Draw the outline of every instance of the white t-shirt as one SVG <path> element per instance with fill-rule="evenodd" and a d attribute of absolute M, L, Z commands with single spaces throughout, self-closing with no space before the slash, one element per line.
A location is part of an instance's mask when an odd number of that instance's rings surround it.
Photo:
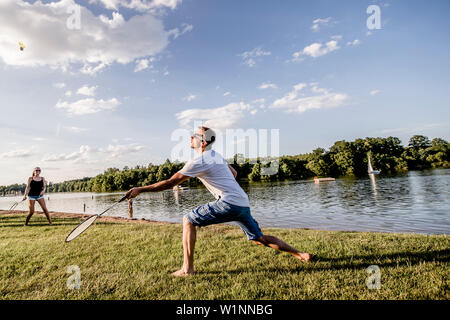
<path fill-rule="evenodd" d="M 236 181 L 225 159 L 220 154 L 213 150 L 208 150 L 192 160 L 188 161 L 185 165 L 179 172 L 186 176 L 199 178 L 208 190 L 213 194 L 216 199 L 220 198 L 225 201 L 234 205 L 245 207 L 249 207 L 249 200 L 247 195 Z"/>

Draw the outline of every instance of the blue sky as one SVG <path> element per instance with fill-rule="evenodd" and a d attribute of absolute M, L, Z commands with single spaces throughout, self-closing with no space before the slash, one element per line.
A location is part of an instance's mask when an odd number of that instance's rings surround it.
<path fill-rule="evenodd" d="M 398 136 L 405 145 L 414 133 L 450 140 L 450 50 L 448 14 L 450 7 L 449 1 L 284 1 L 144 0 L 131 2 L 127 0 L 43 1 L 4 0 L 0 5 L 0 133 L 3 138 L 0 142 L 1 185 L 25 181 L 35 166 L 40 166 L 46 179 L 54 182 L 95 175 L 110 167 L 144 165 L 163 162 L 180 141 L 171 141 L 171 135 L 182 127 L 191 132 L 195 121 L 199 120 L 223 132 L 228 129 L 279 129 L 279 150 L 281 155 L 311 152 L 316 147 L 329 148 L 335 141 L 369 137 Z M 369 30 L 366 21 L 372 15 L 365 12 L 371 4 L 380 8 L 381 29 Z M 69 28 L 67 24 L 75 4 L 80 6 L 80 28 Z M 25 51 L 19 51 L 18 41 L 25 43 Z"/>

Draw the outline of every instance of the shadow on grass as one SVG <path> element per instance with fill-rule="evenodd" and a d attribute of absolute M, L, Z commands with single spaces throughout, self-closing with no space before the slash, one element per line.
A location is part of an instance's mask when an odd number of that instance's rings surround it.
<path fill-rule="evenodd" d="M 324 257 L 318 257 L 317 260 L 319 262 L 330 262 L 335 263 L 348 261 L 349 258 L 356 260 L 390 260 L 407 259 L 410 263 L 428 261 L 450 262 L 450 249 L 443 249 L 441 250 L 437 250 L 421 252 L 402 252 L 385 254 L 375 255 L 359 255 L 347 257 L 328 258 Z"/>
<path fill-rule="evenodd" d="M 15 227 L 24 227 L 26 216 L 24 215 L 20 216 L 14 215 L 4 217 L 0 217 L 0 228 Z M 49 226 L 48 222 L 43 214 L 35 214 L 30 220 L 27 227 L 32 227 Z M 53 226 L 77 226 L 81 220 L 71 219 L 73 218 L 67 219 L 52 219 Z"/>
<path fill-rule="evenodd" d="M 292 268 L 274 267 L 270 267 L 264 268 L 259 265 L 252 268 L 239 268 L 231 270 L 216 270 L 201 272 L 197 272 L 204 275 L 223 274 L 239 274 L 253 272 L 265 272 L 286 274 L 287 273 L 299 273 L 335 270 L 364 270 L 371 265 L 377 265 L 381 268 L 403 266 L 410 266 L 419 264 L 425 262 L 429 262 L 446 263 L 450 262 L 450 249 L 437 250 L 424 252 L 400 252 L 387 254 L 373 255 L 363 255 L 334 258 L 317 257 L 312 261 L 308 263 L 303 263 L 292 260 Z"/>
<path fill-rule="evenodd" d="M 446 249 L 438 250 L 423 252 L 400 252 L 387 254 L 373 255 L 365 255 L 336 258 L 325 258 L 319 259 L 308 268 L 297 267 L 295 271 L 317 271 L 334 270 L 357 269 L 365 269 L 371 265 L 376 265 L 382 268 L 407 266 L 411 266 L 426 262 L 448 263 L 450 260 L 450 250 Z M 329 266 L 320 266 L 321 263 L 325 263 Z"/>
<path fill-rule="evenodd" d="M 15 223 L 11 223 L 8 225 L 2 225 L 0 221 L 0 228 L 15 227 L 24 227 L 28 228 L 37 227 L 43 227 L 48 226 L 52 227 L 65 226 L 72 225 L 76 226 L 78 224 L 72 224 L 58 223 L 52 222 L 52 225 L 51 225 L 47 222 L 31 222 L 31 220 L 27 226 L 24 226 L 25 220 L 24 221 Z"/>

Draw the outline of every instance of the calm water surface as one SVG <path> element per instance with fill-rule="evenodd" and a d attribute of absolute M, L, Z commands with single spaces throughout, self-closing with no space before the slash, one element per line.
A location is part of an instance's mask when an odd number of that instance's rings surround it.
<path fill-rule="evenodd" d="M 315 183 L 308 181 L 297 181 L 243 185 L 244 190 L 248 193 L 250 199 L 252 214 L 261 227 L 304 228 L 327 230 L 373 231 L 437 234 L 450 234 L 450 169 L 419 171 L 412 171 L 402 176 L 355 179 L 339 179 L 333 182 Z M 171 190 L 152 194 L 142 194 L 133 202 L 134 218 L 174 222 L 181 222 L 183 214 L 200 205 L 210 201 L 215 201 L 213 197 L 204 187 L 175 192 Z M 120 199 L 123 194 L 65 193 L 46 194 L 47 205 L 50 211 L 71 212 L 78 213 L 83 212 L 83 203 L 87 208 L 86 213 L 99 213 Z M 127 203 L 122 203 L 109 211 L 106 215 L 127 217 Z M 0 197 L 0 209 L 7 209 L 21 197 Z M 18 205 L 17 210 L 28 210 L 25 202 Z M 40 207 L 36 203 L 36 207 L 40 212 Z"/>

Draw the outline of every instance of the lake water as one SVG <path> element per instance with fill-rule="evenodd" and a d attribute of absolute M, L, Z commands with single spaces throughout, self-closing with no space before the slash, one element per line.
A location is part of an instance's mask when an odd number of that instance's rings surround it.
<path fill-rule="evenodd" d="M 436 234 L 450 234 L 450 168 L 425 171 L 412 171 L 400 176 L 354 179 L 339 179 L 335 181 L 316 184 L 310 181 L 297 181 L 270 183 L 254 183 L 242 186 L 249 196 L 252 214 L 261 227 L 304 228 L 329 230 L 398 232 Z M 181 222 L 183 214 L 200 205 L 210 201 L 215 201 L 213 197 L 204 187 L 175 191 L 169 190 L 159 193 L 146 193 L 139 196 L 133 203 L 134 218 L 174 222 Z M 86 213 L 100 213 L 119 199 L 124 194 L 64 193 L 46 194 L 46 202 L 50 211 L 82 213 L 86 203 Z M 125 201 L 108 211 L 106 215 L 128 217 L 128 206 Z M 22 197 L 0 197 L 0 209 L 7 209 Z M 27 204 L 23 202 L 15 210 L 27 210 Z M 40 212 L 40 207 L 36 203 L 36 209 Z"/>

